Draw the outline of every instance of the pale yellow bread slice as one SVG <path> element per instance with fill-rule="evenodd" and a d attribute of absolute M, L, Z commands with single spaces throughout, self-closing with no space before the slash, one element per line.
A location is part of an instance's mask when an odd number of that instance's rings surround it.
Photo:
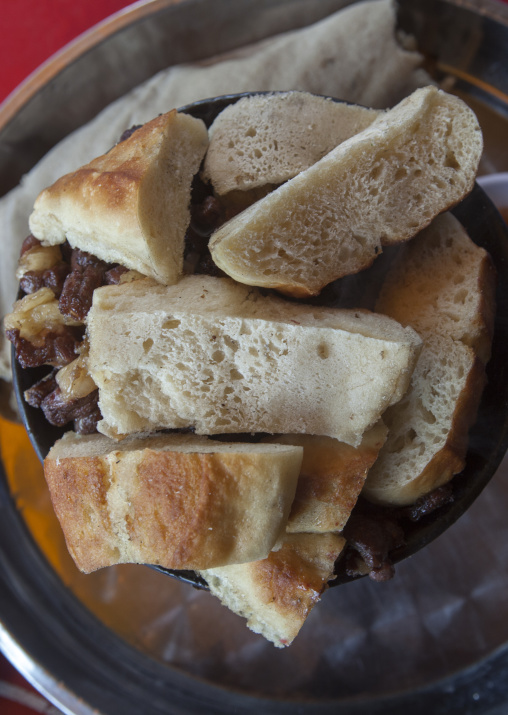
<path fill-rule="evenodd" d="M 388 438 L 367 478 L 363 492 L 368 499 L 387 504 L 407 505 L 448 481 L 464 468 L 469 430 L 475 419 L 485 380 L 484 362 L 489 357 L 492 334 L 495 277 L 489 257 L 483 249 L 475 245 L 455 218 L 448 214 L 435 220 L 413 243 L 405 246 L 382 288 L 377 308 L 417 328 L 425 342 L 412 378 L 408 392 L 398 404 L 385 412 L 384 419 L 389 429 Z"/>
<path fill-rule="evenodd" d="M 44 470 L 56 514 L 64 532 L 68 548 L 79 569 L 85 572 L 120 563 L 148 563 L 174 569 L 200 569 L 265 558 L 284 532 L 302 460 L 302 449 L 298 447 L 236 443 L 230 444 L 192 435 L 172 434 L 125 440 L 120 444 L 98 434 L 84 436 L 69 432 L 53 446 L 44 462 Z"/>
<path fill-rule="evenodd" d="M 473 348 L 475 353 L 486 363 L 490 356 L 495 308 L 495 269 L 488 253 L 473 243 L 460 223 L 451 213 L 447 212 L 433 220 L 431 225 L 403 247 L 390 269 L 377 300 L 376 310 L 390 316 L 405 325 L 411 325 L 419 334 L 426 335 L 435 333 L 448 336 Z"/>
<path fill-rule="evenodd" d="M 474 421 L 485 381 L 483 365 L 468 346 L 445 336 L 429 336 L 426 340 L 413 375 L 410 388 L 398 405 L 386 411 L 384 419 L 388 428 L 388 438 L 375 463 L 369 472 L 363 490 L 363 495 L 373 502 L 394 505 L 406 505 L 414 503 L 419 497 L 446 483 L 464 468 L 469 429 Z"/>
<path fill-rule="evenodd" d="M 287 533 L 321 533 L 342 531 L 355 505 L 369 471 L 386 439 L 387 429 L 382 420 L 364 434 L 361 444 L 356 448 L 331 438 L 312 435 L 278 435 L 262 440 L 273 443 L 299 445 L 303 448 L 303 460 L 296 491 L 287 526 Z"/>
<path fill-rule="evenodd" d="M 269 184 L 281 184 L 312 165 L 339 144 L 370 125 L 378 115 L 378 111 L 302 92 L 297 91 L 256 95 L 245 97 L 224 109 L 215 120 L 209 130 L 210 143 L 205 159 L 202 173 L 205 180 L 210 181 L 216 193 L 220 195 L 236 190 L 244 191 Z"/>
<path fill-rule="evenodd" d="M 394 320 L 365 311 L 350 311 L 300 305 L 250 289 L 225 278 L 188 276 L 172 287 L 145 280 L 97 289 L 88 319 L 89 354 L 88 369 L 99 390 L 99 403 L 103 418 L 98 430 L 114 437 L 166 428 L 192 427 L 200 434 L 251 432 L 322 434 L 356 445 L 360 443 L 364 432 L 376 423 L 384 409 L 401 398 L 407 388 L 422 341 L 411 328 L 403 328 Z"/>
<path fill-rule="evenodd" d="M 182 273 L 185 233 L 190 220 L 191 181 L 198 170 L 208 145 L 208 134 L 203 121 L 173 110 L 147 123 L 106 153 L 74 172 L 62 177 L 38 195 L 30 219 L 30 231 L 46 245 L 60 244 L 67 239 L 71 246 L 91 253 L 108 262 L 119 263 L 166 284 L 175 282 Z"/>
<path fill-rule="evenodd" d="M 317 162 L 220 227 L 212 236 L 209 244 L 213 260 L 224 271 L 239 282 L 276 289 L 286 294 L 302 297 L 319 293 L 322 288 L 335 279 L 357 272 L 371 264 L 383 245 L 389 245 L 412 238 L 438 214 L 458 202 L 472 189 L 483 147 L 481 130 L 475 115 L 461 100 L 433 87 L 426 87 L 415 92 L 392 109 L 380 115 L 369 127 L 342 143 Z"/>
<path fill-rule="evenodd" d="M 287 534 L 280 550 L 272 552 L 266 559 L 255 562 L 204 571 L 202 573 L 210 588 L 211 593 L 218 597 L 224 605 L 237 614 L 247 619 L 247 626 L 253 631 L 260 634 L 280 648 L 290 645 L 299 632 L 309 614 L 320 598 L 329 580 L 333 577 L 334 565 L 345 544 L 345 540 L 338 534 Z"/>

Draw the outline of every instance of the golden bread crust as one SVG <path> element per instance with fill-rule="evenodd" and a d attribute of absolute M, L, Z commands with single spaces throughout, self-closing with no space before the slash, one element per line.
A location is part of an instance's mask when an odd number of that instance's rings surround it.
<path fill-rule="evenodd" d="M 189 204 L 192 178 L 197 171 L 208 144 L 207 129 L 202 121 L 173 110 L 137 128 L 130 137 L 113 147 L 110 151 L 77 170 L 60 178 L 37 197 L 30 220 L 31 232 L 47 246 L 67 241 L 73 246 L 89 252 L 108 262 L 117 262 L 129 268 L 168 284 L 176 281 L 183 271 L 184 235 L 190 220 Z"/>
<path fill-rule="evenodd" d="M 135 442 L 130 449 L 128 442 L 118 449 L 116 443 L 99 435 L 91 435 L 86 443 L 99 446 L 94 455 L 64 456 L 65 452 L 79 451 L 81 442 L 70 432 L 49 454 L 44 463 L 45 473 L 56 512 L 65 534 L 69 549 L 80 569 L 86 572 L 117 563 L 151 563 L 174 569 L 200 569 L 265 558 L 284 531 L 295 490 L 302 457 L 302 448 L 219 443 L 197 438 L 195 447 L 192 438 L 185 440 L 183 449 L 173 435 L 160 439 L 151 449 L 150 440 Z"/>
<path fill-rule="evenodd" d="M 265 440 L 277 443 L 298 445 L 303 447 L 303 459 L 295 496 L 291 510 L 287 528 L 287 533 L 321 533 L 342 531 L 362 489 L 368 472 L 386 439 L 386 427 L 381 423 L 366 432 L 359 447 L 353 447 L 332 438 L 312 435 L 282 435 Z"/>
<path fill-rule="evenodd" d="M 266 559 L 249 563 L 208 570 L 202 574 L 207 581 L 213 594 L 220 598 L 224 605 L 247 619 L 247 626 L 256 633 L 260 633 L 278 647 L 288 646 L 294 640 L 313 607 L 319 600 L 329 580 L 333 577 L 334 565 L 345 544 L 345 540 L 337 534 L 287 534 L 280 549 L 271 553 Z"/>
<path fill-rule="evenodd" d="M 65 523 L 64 535 L 69 552 L 80 569 L 87 573 L 96 569 L 100 563 L 107 565 L 113 563 L 118 556 L 117 550 L 111 545 L 111 522 L 107 507 L 107 471 L 104 464 L 95 458 L 91 457 L 78 460 L 66 460 L 65 464 L 47 459 L 44 464 L 44 474 L 49 487 L 55 512 L 61 524 Z"/>

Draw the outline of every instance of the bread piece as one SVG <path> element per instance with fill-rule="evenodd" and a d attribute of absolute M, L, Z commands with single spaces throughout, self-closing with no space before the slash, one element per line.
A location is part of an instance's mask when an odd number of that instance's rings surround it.
<path fill-rule="evenodd" d="M 474 420 L 484 384 L 485 375 L 481 362 L 470 348 L 445 336 L 431 336 L 426 339 L 407 394 L 398 405 L 386 411 L 384 419 L 388 428 L 388 438 L 375 463 L 368 474 L 363 491 L 364 496 L 374 502 L 392 505 L 406 505 L 414 503 L 419 497 L 444 484 L 463 469 L 468 440 L 468 432 Z"/>
<path fill-rule="evenodd" d="M 79 568 L 85 572 L 120 563 L 150 563 L 173 569 L 200 569 L 253 560 L 266 557 L 283 532 L 294 495 L 302 457 L 302 449 L 298 447 L 217 442 L 191 435 L 169 434 L 141 439 L 127 439 L 119 444 L 97 434 L 86 436 L 67 433 L 50 451 L 44 463 L 44 471 L 55 510 L 63 529 L 69 550 Z"/>
<path fill-rule="evenodd" d="M 374 424 L 387 406 L 399 400 L 407 388 L 421 342 L 413 329 L 403 329 L 395 321 L 367 312 L 346 311 L 293 304 L 224 279 L 190 275 L 169 288 L 145 279 L 120 286 L 107 286 L 96 290 L 88 321 L 90 374 L 99 388 L 99 403 L 103 418 L 98 427 L 101 432 L 116 436 L 171 427 L 193 426 L 197 433 L 211 434 L 245 432 L 325 434 L 355 445 L 360 443 L 364 431 Z"/>
<path fill-rule="evenodd" d="M 255 562 L 209 570 L 202 572 L 213 594 L 219 598 L 223 604 L 239 615 L 247 619 L 247 626 L 253 631 L 260 634 L 280 648 L 290 645 L 297 635 L 310 612 L 319 599 L 329 580 L 333 577 L 334 565 L 345 544 L 345 540 L 337 534 L 292 534 L 286 536 L 281 549 L 270 554 L 266 559 Z"/>
<path fill-rule="evenodd" d="M 62 177 L 37 197 L 30 219 L 30 231 L 46 245 L 60 244 L 67 239 L 70 245 L 91 253 L 108 262 L 117 262 L 166 284 L 174 283 L 182 272 L 185 233 L 190 220 L 189 204 L 192 178 L 197 172 L 208 145 L 207 131 L 203 121 L 173 110 L 147 123 L 107 153 L 72 173 Z"/>
<path fill-rule="evenodd" d="M 386 411 L 384 418 L 389 429 L 388 438 L 367 478 L 363 492 L 370 500 L 387 504 L 409 505 L 426 493 L 448 481 L 464 468 L 469 430 L 474 421 L 485 380 L 484 362 L 490 352 L 491 331 L 494 312 L 494 276 L 488 255 L 473 243 L 452 215 L 437 218 L 412 244 L 404 246 L 400 256 L 387 277 L 376 307 L 417 328 L 424 340 L 424 345 L 411 381 L 410 389 L 398 405 Z"/>
<path fill-rule="evenodd" d="M 459 201 L 472 189 L 482 149 L 482 135 L 476 117 L 463 101 L 432 86 L 416 91 L 393 109 L 382 114 L 365 130 L 339 145 L 322 159 L 222 226 L 211 236 L 210 247 L 213 259 L 220 268 L 236 280 L 247 284 L 274 288 L 286 294 L 301 297 L 316 294 L 326 285 L 337 278 L 357 272 L 371 264 L 382 246 L 409 239 L 430 223 L 433 217 Z"/>
<path fill-rule="evenodd" d="M 369 126 L 378 115 L 378 111 L 302 92 L 285 92 L 256 95 L 243 98 L 223 110 L 215 120 L 209 130 L 210 142 L 203 168 L 203 177 L 212 183 L 215 191 L 221 195 L 234 190 L 248 190 L 268 184 L 281 184 L 312 165 L 340 143 Z"/>
<path fill-rule="evenodd" d="M 402 248 L 385 281 L 376 304 L 376 310 L 386 314 L 406 325 L 411 325 L 419 334 L 426 335 L 435 333 L 448 336 L 473 348 L 474 352 L 486 363 L 490 356 L 495 308 L 495 270 L 491 259 L 487 252 L 473 243 L 460 223 L 451 213 L 447 212 L 434 220 L 430 226 Z"/>
<path fill-rule="evenodd" d="M 388 429 L 381 421 L 364 434 L 361 444 L 355 448 L 332 438 L 309 435 L 282 435 L 266 438 L 262 441 L 283 444 L 299 445 L 303 448 L 303 460 L 296 491 L 287 526 L 287 533 L 321 533 L 342 531 L 362 489 L 368 472 L 375 460 L 386 439 Z"/>

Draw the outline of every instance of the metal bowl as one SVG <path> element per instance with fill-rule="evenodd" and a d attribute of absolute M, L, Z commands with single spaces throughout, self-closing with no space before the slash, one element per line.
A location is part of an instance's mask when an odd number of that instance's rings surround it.
<path fill-rule="evenodd" d="M 366 688 L 365 697 L 350 698 L 338 691 L 299 697 L 288 691 L 277 698 L 264 698 L 262 687 L 253 695 L 190 674 L 152 659 L 104 626 L 63 584 L 42 555 L 13 504 L 4 480 L 0 480 L 0 620 L 0 647 L 24 675 L 65 712 L 72 713 L 194 713 L 388 713 L 437 713 L 494 712 L 494 708 L 504 708 L 508 698 L 506 679 L 508 656 L 505 648 L 460 673 L 384 697 L 372 697 Z M 240 11 L 233 13 L 227 0 L 154 0 L 117 15 L 71 45 L 24 84 L 0 109 L 0 192 L 5 193 L 55 143 L 96 114 L 104 106 L 162 68 L 178 62 L 199 59 L 289 29 L 306 25 L 349 3 L 338 0 L 277 0 L 260 4 L 254 0 L 242 0 Z M 401 0 L 399 17 L 402 28 L 416 34 L 421 49 L 429 53 L 436 71 L 456 77 L 455 89 L 473 104 L 485 126 L 506 128 L 508 75 L 505 70 L 508 45 L 508 11 L 497 2 L 469 2 L 465 0 Z M 456 211 L 476 242 L 487 244 L 501 276 L 494 356 L 489 367 L 489 382 L 471 442 L 459 510 L 452 507 L 438 527 L 441 531 L 455 521 L 476 497 L 496 469 L 506 448 L 506 421 L 508 401 L 506 368 L 508 344 L 504 322 L 508 263 L 505 225 L 478 187 Z M 508 170 L 508 131 L 486 132 L 486 154 L 495 170 Z M 426 535 L 418 540 L 436 538 L 436 526 L 429 522 Z M 192 28 L 193 43 L 180 28 Z"/>

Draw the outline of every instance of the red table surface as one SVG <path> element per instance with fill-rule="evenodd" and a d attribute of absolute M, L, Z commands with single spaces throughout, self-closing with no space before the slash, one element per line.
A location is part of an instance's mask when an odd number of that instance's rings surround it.
<path fill-rule="evenodd" d="M 52 55 L 76 37 L 107 17 L 131 5 L 125 0 L 28 0 L 3 0 L 0 28 L 0 102 L 4 100 L 20 83 Z M 59 712 L 31 687 L 4 658 L 0 655 L 0 714 L 5 715 L 32 715 L 37 712 L 52 715 Z"/>
<path fill-rule="evenodd" d="M 33 71 L 53 54 L 79 35 L 97 23 L 131 4 L 125 0 L 38 0 L 2 0 L 2 13 L 0 27 L 0 102 L 13 90 Z"/>
<path fill-rule="evenodd" d="M 4 100 L 18 85 L 52 55 L 82 33 L 109 16 L 133 4 L 122 0 L 38 0 L 3 0 L 0 30 L 0 102 Z M 16 671 L 0 654 L 0 714 L 5 715 L 32 715 L 36 713 L 55 714 L 59 711 L 44 700 Z M 508 0 L 498 0 L 507 4 Z"/>
<path fill-rule="evenodd" d="M 0 24 L 0 103 L 4 100 L 18 85 L 52 55 L 90 27 L 131 4 L 125 0 L 3 0 Z M 32 715 L 36 713 L 55 715 L 60 712 L 35 691 L 0 654 L 0 714 L 5 715 Z"/>

